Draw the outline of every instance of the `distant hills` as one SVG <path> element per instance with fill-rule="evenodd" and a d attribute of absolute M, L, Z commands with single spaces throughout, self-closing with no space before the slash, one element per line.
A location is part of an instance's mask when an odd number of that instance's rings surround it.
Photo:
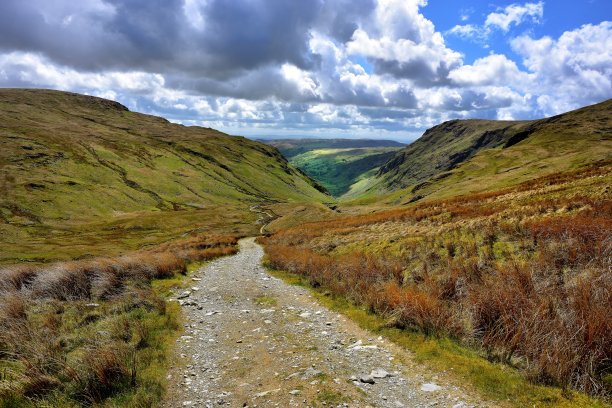
<path fill-rule="evenodd" d="M 274 147 L 240 137 L 233 137 L 212 129 L 171 124 L 163 118 L 132 112 L 117 102 L 78 94 L 46 90 L 0 89 L 0 255 L 0 263 L 5 258 L 44 260 L 96 250 L 93 243 L 111 238 L 125 241 L 127 247 L 138 246 L 141 238 L 146 242 L 166 239 L 170 235 L 223 222 L 241 231 L 258 216 L 248 212 L 251 205 L 265 202 L 310 201 L 320 202 L 329 199 L 318 184 L 290 165 Z M 96 246 L 104 251 L 103 244 Z"/>
<path fill-rule="evenodd" d="M 400 149 L 406 145 L 395 141 L 386 140 L 352 139 L 279 139 L 275 140 L 261 140 L 275 147 L 288 159 L 290 163 L 303 171 L 309 176 L 316 180 L 335 196 L 341 196 L 349 191 L 354 184 L 375 174 L 379 167 L 388 161 Z"/>
<path fill-rule="evenodd" d="M 362 182 L 358 189 L 352 192 L 353 197 L 364 202 L 380 201 L 382 194 L 386 202 L 396 204 L 417 201 L 424 198 L 443 197 L 498 189 L 538 177 L 569 170 L 599 161 L 612 160 L 612 99 L 604 102 L 542 120 L 522 121 L 456 120 L 445 122 L 426 131 L 422 137 L 398 152 L 373 175 Z"/>

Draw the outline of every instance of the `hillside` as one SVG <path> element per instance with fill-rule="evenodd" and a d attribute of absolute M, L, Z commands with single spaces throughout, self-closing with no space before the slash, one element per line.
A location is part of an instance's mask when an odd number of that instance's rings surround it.
<path fill-rule="evenodd" d="M 21 260 L 43 261 L 103 253 L 107 255 L 176 237 L 186 232 L 222 225 L 224 231 L 241 234 L 254 233 L 257 214 L 249 211 L 251 205 L 264 202 L 321 201 L 328 199 L 317 184 L 292 167 L 275 148 L 240 137 L 232 137 L 212 129 L 172 124 L 162 118 L 133 112 L 113 101 L 71 93 L 43 90 L 1 89 L 0 94 L 0 230 L 0 263 Z"/>
<path fill-rule="evenodd" d="M 570 407 L 607 406 L 605 402 L 588 401 L 569 388 L 606 398 L 612 395 L 610 385 L 612 326 L 609 317 L 612 298 L 612 276 L 610 272 L 612 213 L 611 198 L 612 168 L 609 162 L 595 164 L 581 169 L 539 178 L 497 191 L 429 201 L 368 214 L 354 215 L 339 214 L 336 218 L 278 229 L 271 236 L 260 239 L 266 249 L 268 266 L 290 273 L 290 278 L 316 288 L 323 298 L 332 300 L 342 310 L 379 334 L 406 345 L 423 361 L 456 375 L 472 384 L 491 400 L 507 402 L 509 406 L 533 406 Z M 557 387 L 540 387 L 537 382 Z"/>
<path fill-rule="evenodd" d="M 612 99 L 601 103 L 549 118 L 539 120 L 525 121 L 453 120 L 428 129 L 417 141 L 403 149 L 380 168 L 376 175 L 365 182 L 352 195 L 364 194 L 371 197 L 392 193 L 388 198 L 388 202 L 403 203 L 424 198 L 445 197 L 501 188 L 542 176 L 572 169 L 612 157 Z"/>
<path fill-rule="evenodd" d="M 281 139 L 263 141 L 275 147 L 295 166 L 320 183 L 334 196 L 341 196 L 350 190 L 351 186 L 360 180 L 373 176 L 380 166 L 388 161 L 404 145 L 398 142 L 388 140 L 342 139 Z"/>

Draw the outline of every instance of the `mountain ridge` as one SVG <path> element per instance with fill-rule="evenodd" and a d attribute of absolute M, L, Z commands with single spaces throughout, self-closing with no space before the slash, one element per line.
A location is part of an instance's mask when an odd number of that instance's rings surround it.
<path fill-rule="evenodd" d="M 124 105 L 101 98 L 58 91 L 30 89 L 0 89 L 0 136 L 3 146 L 0 156 L 0 231 L 10 244 L 1 252 L 10 257 L 46 259 L 51 254 L 41 254 L 33 243 L 42 238 L 62 235 L 69 230 L 77 236 L 76 229 L 96 223 L 98 228 L 111 228 L 107 225 L 120 221 L 134 226 L 148 217 L 161 238 L 164 234 L 161 224 L 175 219 L 179 223 L 168 229 L 177 234 L 191 226 L 205 225 L 208 221 L 190 219 L 193 212 L 202 211 L 216 217 L 221 208 L 227 208 L 228 224 L 237 223 L 239 230 L 250 229 L 246 225 L 254 215 L 248 215 L 250 205 L 264 202 L 323 201 L 329 200 L 318 184 L 290 165 L 276 148 L 241 137 L 230 136 L 209 128 L 191 127 L 171 123 L 163 118 L 129 111 Z M 233 214 L 244 215 L 233 219 Z"/>
<path fill-rule="evenodd" d="M 358 191 L 352 193 L 352 199 L 387 194 L 390 202 L 403 203 L 421 199 L 432 194 L 438 197 L 477 192 L 487 189 L 500 188 L 533 178 L 560 171 L 565 171 L 600 160 L 612 159 L 612 99 L 603 102 L 547 118 L 527 121 L 497 121 L 474 119 L 448 121 L 428 129 L 423 136 L 400 151 L 380 168 Z M 479 180 L 479 187 L 473 184 Z M 471 186 L 466 180 L 472 180 Z"/>

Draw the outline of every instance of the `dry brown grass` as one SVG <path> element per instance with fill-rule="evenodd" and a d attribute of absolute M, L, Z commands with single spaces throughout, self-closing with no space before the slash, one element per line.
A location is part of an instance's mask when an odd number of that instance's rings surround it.
<path fill-rule="evenodd" d="M 34 298 L 48 298 L 69 301 L 83 299 L 107 299 L 120 293 L 129 281 L 146 282 L 151 280 L 170 277 L 177 273 L 185 273 L 187 263 L 202 261 L 236 252 L 237 237 L 231 236 L 198 236 L 160 245 L 153 248 L 114 258 L 98 258 L 87 260 L 60 262 L 40 267 L 24 265 L 9 266 L 0 270 L 0 294 L 18 291 Z"/>
<path fill-rule="evenodd" d="M 175 318 L 168 316 L 166 302 L 152 291 L 150 283 L 153 279 L 171 278 L 178 274 L 186 274 L 188 262 L 205 260 L 237 252 L 237 238 L 230 236 L 197 236 L 113 258 L 99 258 L 55 263 L 47 266 L 13 266 L 0 270 L 0 365 L 4 384 L 0 389 L 0 402 L 9 401 L 15 406 L 21 406 L 28 401 L 44 401 L 51 406 L 96 405 L 112 396 L 142 387 L 150 387 L 154 393 L 162 393 L 161 389 L 150 382 L 138 383 L 139 370 L 153 363 L 153 354 L 163 355 L 159 341 L 160 331 L 176 326 Z M 145 406 L 160 397 L 148 396 L 141 396 Z M 145 361 L 137 361 L 137 354 L 145 357 Z"/>
<path fill-rule="evenodd" d="M 612 373 L 612 272 L 612 199 L 606 185 L 611 169 L 604 166 L 538 179 L 511 189 L 421 204 L 411 207 L 325 222 L 313 223 L 281 231 L 263 240 L 270 267 L 303 275 L 315 286 L 321 286 L 387 317 L 399 328 L 418 328 L 429 335 L 447 335 L 484 350 L 489 358 L 520 367 L 535 381 L 572 388 L 592 394 L 608 396 L 612 391 L 603 377 Z"/>

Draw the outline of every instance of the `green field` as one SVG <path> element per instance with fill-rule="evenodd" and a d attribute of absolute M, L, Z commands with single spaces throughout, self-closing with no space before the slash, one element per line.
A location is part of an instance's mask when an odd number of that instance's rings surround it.
<path fill-rule="evenodd" d="M 397 142 L 382 140 L 315 139 L 299 139 L 293 140 L 285 139 L 283 140 L 271 140 L 265 142 L 278 148 L 281 153 L 288 159 L 290 163 L 303 171 L 309 176 L 316 180 L 334 196 L 339 197 L 348 192 L 354 184 L 375 174 L 379 167 L 386 163 L 403 145 Z"/>

